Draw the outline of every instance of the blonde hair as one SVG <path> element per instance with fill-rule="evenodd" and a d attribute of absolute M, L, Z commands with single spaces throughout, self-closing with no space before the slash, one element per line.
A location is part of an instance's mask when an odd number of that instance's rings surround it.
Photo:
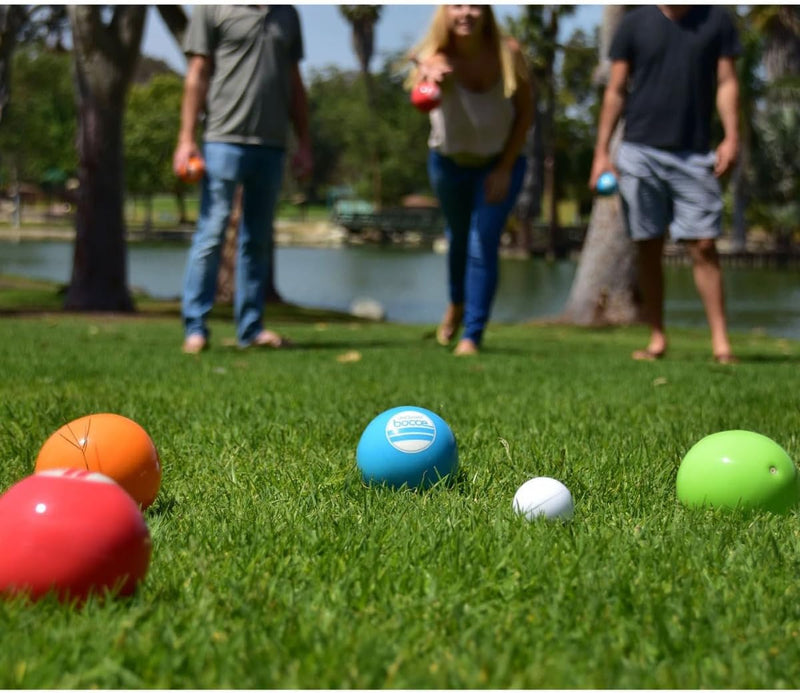
<path fill-rule="evenodd" d="M 524 62 L 515 60 L 507 39 L 498 26 L 491 6 L 485 4 L 482 8 L 483 14 L 483 37 L 490 47 L 497 52 L 500 63 L 505 97 L 509 98 L 515 93 L 519 80 L 527 81 L 528 77 L 524 67 Z M 447 5 L 440 5 L 435 11 L 427 32 L 420 42 L 411 50 L 408 57 L 413 61 L 423 61 L 439 52 L 445 52 L 450 45 L 450 35 L 447 19 Z M 411 89 L 418 80 L 418 70 L 415 65 L 405 82 L 405 87 Z"/>

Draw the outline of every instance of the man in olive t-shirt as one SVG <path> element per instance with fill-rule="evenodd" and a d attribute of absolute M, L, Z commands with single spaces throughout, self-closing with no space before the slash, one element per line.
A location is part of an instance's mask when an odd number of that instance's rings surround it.
<path fill-rule="evenodd" d="M 306 94 L 298 66 L 304 51 L 297 9 L 288 5 L 194 5 L 183 46 L 188 60 L 181 114 L 181 126 L 172 165 L 176 172 L 184 169 L 189 158 L 201 154 L 194 137 L 200 116 L 204 114 L 202 154 L 206 169 L 201 185 L 201 208 L 185 272 L 182 307 L 185 337 L 183 351 L 196 354 L 207 347 L 209 334 L 206 319 L 214 303 L 222 243 L 230 217 L 235 188 L 241 183 L 243 191 L 241 220 L 239 225 L 234 306 L 238 345 L 244 346 L 282 347 L 287 341 L 261 325 L 265 296 L 270 278 L 274 210 L 282 182 L 283 162 L 291 123 L 297 136 L 297 150 L 293 162 L 294 174 L 301 178 L 310 174 L 312 163 Z"/>
<path fill-rule="evenodd" d="M 726 9 L 715 6 L 670 6 L 639 6 L 625 14 L 610 46 L 611 72 L 604 94 L 589 185 L 593 190 L 602 172 L 614 170 L 619 179 L 619 190 L 629 235 L 636 242 L 643 311 L 651 332 L 647 348 L 632 353 L 636 360 L 653 360 L 663 356 L 667 347 L 663 318 L 663 280 L 662 257 L 665 231 L 669 227 L 672 238 L 685 243 L 692 259 L 695 283 L 703 303 L 711 331 L 712 353 L 717 363 L 734 363 L 727 332 L 721 271 L 715 241 L 721 232 L 722 199 L 718 178 L 733 168 L 738 153 L 738 84 L 734 61 L 741 49 L 734 24 Z M 711 121 L 715 104 L 725 133 L 721 143 L 711 151 Z M 613 166 L 609 151 L 611 137 L 620 117 L 624 117 L 624 134 Z"/>

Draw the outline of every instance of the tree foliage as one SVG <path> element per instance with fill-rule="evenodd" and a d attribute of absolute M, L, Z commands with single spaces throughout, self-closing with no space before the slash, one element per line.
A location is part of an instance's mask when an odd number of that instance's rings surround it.
<path fill-rule="evenodd" d="M 378 5 L 339 5 L 341 13 L 351 25 L 353 50 L 358 60 L 365 89 L 365 95 L 369 118 L 368 131 L 374 131 L 376 124 L 376 96 L 372 75 L 369 68 L 374 51 L 374 34 L 375 26 L 380 17 L 382 7 Z M 373 140 L 369 142 L 371 146 L 369 157 L 370 164 L 369 168 L 372 179 L 372 197 L 378 204 L 384 194 L 382 190 L 383 182 L 379 156 L 378 143 Z"/>
<path fill-rule="evenodd" d="M 555 252 L 555 236 L 558 225 L 557 202 L 559 196 L 556 148 L 557 136 L 557 104 L 558 92 L 556 72 L 556 62 L 562 47 L 558 41 L 560 20 L 574 13 L 576 7 L 567 5 L 525 5 L 519 19 L 509 22 L 510 31 L 524 47 L 537 90 L 537 127 L 541 127 L 544 159 L 543 193 L 547 201 L 547 211 L 550 221 L 550 251 Z"/>
<path fill-rule="evenodd" d="M 312 196 L 323 198 L 329 186 L 350 185 L 363 197 L 375 197 L 375 166 L 381 182 L 376 200 L 385 205 L 397 204 L 405 194 L 429 192 L 426 168 L 428 119 L 409 106 L 400 75 L 393 68 L 400 56 L 390 56 L 370 72 L 369 87 L 358 73 L 333 68 L 311 73 L 308 86 L 315 162 Z M 738 61 L 742 93 L 742 128 L 753 128 L 752 156 L 743 168 L 747 175 L 744 187 L 751 198 L 746 220 L 770 227 L 773 219 L 786 218 L 786 205 L 797 198 L 796 142 L 800 140 L 792 114 L 800 111 L 795 67 L 797 8 L 782 6 L 753 6 L 744 11 L 740 27 L 746 54 Z M 0 125 L 0 173 L 7 182 L 9 166 L 15 162 L 21 180 L 37 183 L 48 170 L 76 171 L 78 160 L 75 148 L 77 111 L 69 54 L 60 53 L 68 7 L 23 6 L 26 23 L 15 28 L 19 41 L 10 72 L 10 101 Z M 541 108 L 546 109 L 551 99 L 553 123 L 554 188 L 558 198 L 577 201 L 584 215 L 591 206 L 592 196 L 585 183 L 591 159 L 599 100 L 593 81 L 600 35 L 576 31 L 564 41 L 554 40 L 552 26 L 562 16 L 555 9 L 536 6 L 519 15 L 526 20 L 510 27 L 527 51 L 539 85 Z M 128 95 L 124 126 L 124 173 L 120 183 L 129 194 L 146 196 L 158 191 L 180 193 L 169 167 L 179 115 L 180 78 L 157 78 L 147 85 L 133 87 Z M 92 57 L 81 53 L 83 62 L 107 59 L 114 63 L 122 55 L 109 53 L 112 11 L 107 8 L 105 33 Z M 178 35 L 185 27 L 186 15 L 179 6 L 159 6 Z M 374 23 L 380 15 L 380 6 L 341 6 L 340 11 L 356 19 L 363 14 Z M 552 83 L 544 89 L 541 84 L 552 67 Z M 767 54 L 772 55 L 770 76 L 764 68 Z M 374 109 L 371 116 L 367 89 L 371 89 Z M 125 91 L 118 101 L 125 104 Z"/>
<path fill-rule="evenodd" d="M 576 273 L 562 317 L 565 321 L 582 325 L 627 324 L 634 322 L 639 318 L 640 308 L 637 298 L 636 285 L 637 275 L 633 242 L 626 236 L 619 196 L 602 197 L 594 195 L 591 199 L 591 215 Z M 603 15 L 603 22 L 598 34 L 596 63 L 593 80 L 598 86 L 607 79 L 609 61 L 608 54 L 611 38 L 622 17 L 622 10 L 617 6 L 606 6 Z M 621 133 L 622 124 L 620 121 L 612 138 L 612 155 Z M 590 156 L 583 175 L 585 181 L 591 165 Z"/>
<path fill-rule="evenodd" d="M 340 5 L 339 9 L 342 15 L 351 25 L 353 50 L 358 60 L 362 73 L 369 75 L 369 67 L 374 51 L 374 29 L 380 17 L 382 5 Z"/>
<path fill-rule="evenodd" d="M 2 118 L 3 110 L 10 98 L 11 67 L 13 52 L 18 44 L 40 44 L 53 50 L 64 51 L 64 38 L 68 31 L 69 25 L 65 5 L 0 5 L 0 119 Z"/>
<path fill-rule="evenodd" d="M 599 113 L 599 104 L 596 88 L 593 83 L 599 42 L 597 31 L 590 35 L 577 28 L 562 46 L 562 58 L 556 76 L 557 103 L 555 112 L 556 128 L 555 154 L 558 179 L 557 190 L 561 197 L 575 201 L 581 214 L 586 214 L 591 208 L 592 194 L 586 186 L 587 172 L 590 168 L 593 154 L 595 129 Z"/>
<path fill-rule="evenodd" d="M 14 54 L 10 85 L 13 98 L 6 109 L 0 129 L 0 180 L 9 181 L 13 176 L 12 167 L 20 180 L 39 184 L 54 170 L 74 175 L 77 165 L 77 156 L 75 148 L 76 112 L 70 54 L 49 50 L 40 43 L 22 45 Z"/>
<path fill-rule="evenodd" d="M 311 116 L 311 127 L 315 156 L 314 189 L 319 194 L 326 185 L 350 184 L 362 196 L 370 197 L 373 191 L 372 181 L 368 175 L 374 150 L 378 153 L 377 161 L 383 182 L 380 201 L 384 204 L 396 203 L 403 195 L 428 190 L 426 167 L 428 119 L 410 106 L 407 93 L 402 89 L 402 76 L 393 71 L 392 66 L 397 59 L 396 55 L 386 61 L 381 71 L 373 76 L 375 118 L 371 117 L 367 108 L 363 81 L 352 73 L 332 68 L 312 74 L 308 87 Z"/>
<path fill-rule="evenodd" d="M 797 154 L 800 138 L 800 11 L 796 6 L 779 6 L 764 5 L 749 7 L 738 23 L 745 52 L 738 65 L 742 97 L 742 129 L 746 144 L 742 176 L 746 182 L 747 220 L 774 229 L 777 235 L 785 241 L 793 230 L 800 228 L 800 159 Z"/>
<path fill-rule="evenodd" d="M 174 149 L 180 122 L 180 110 L 183 91 L 183 79 L 174 73 L 154 76 L 147 84 L 132 86 L 129 94 L 124 135 L 126 182 L 128 192 L 141 196 L 149 201 L 155 194 L 166 191 L 183 192 L 177 187 L 185 187 L 172 172 L 172 153 Z"/>

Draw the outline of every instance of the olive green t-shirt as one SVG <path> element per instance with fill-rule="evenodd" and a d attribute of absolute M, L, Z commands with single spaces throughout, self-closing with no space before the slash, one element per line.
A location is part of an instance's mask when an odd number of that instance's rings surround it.
<path fill-rule="evenodd" d="M 204 139 L 208 141 L 285 147 L 288 135 L 291 92 L 290 69 L 304 57 L 300 23 L 296 9 L 289 5 L 260 6 L 230 5 L 194 5 L 184 42 L 186 56 L 201 55 L 211 57 L 211 74 L 206 103 Z"/>

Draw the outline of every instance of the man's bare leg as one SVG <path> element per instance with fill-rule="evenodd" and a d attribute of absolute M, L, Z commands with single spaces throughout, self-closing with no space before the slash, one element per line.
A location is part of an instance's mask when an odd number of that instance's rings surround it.
<path fill-rule="evenodd" d="M 712 352 L 716 360 L 722 363 L 729 363 L 735 360 L 732 353 L 727 330 L 724 299 L 724 291 L 718 253 L 714 239 L 703 239 L 688 242 L 688 247 L 693 265 L 693 275 L 696 287 L 701 298 L 711 332 Z"/>
<path fill-rule="evenodd" d="M 644 319 L 650 330 L 650 339 L 646 349 L 634 351 L 632 357 L 636 360 L 654 360 L 663 356 L 666 350 L 667 342 L 664 328 L 663 311 L 664 288 L 662 258 L 664 243 L 664 237 L 637 241 L 638 280 L 642 298 L 642 306 Z"/>

